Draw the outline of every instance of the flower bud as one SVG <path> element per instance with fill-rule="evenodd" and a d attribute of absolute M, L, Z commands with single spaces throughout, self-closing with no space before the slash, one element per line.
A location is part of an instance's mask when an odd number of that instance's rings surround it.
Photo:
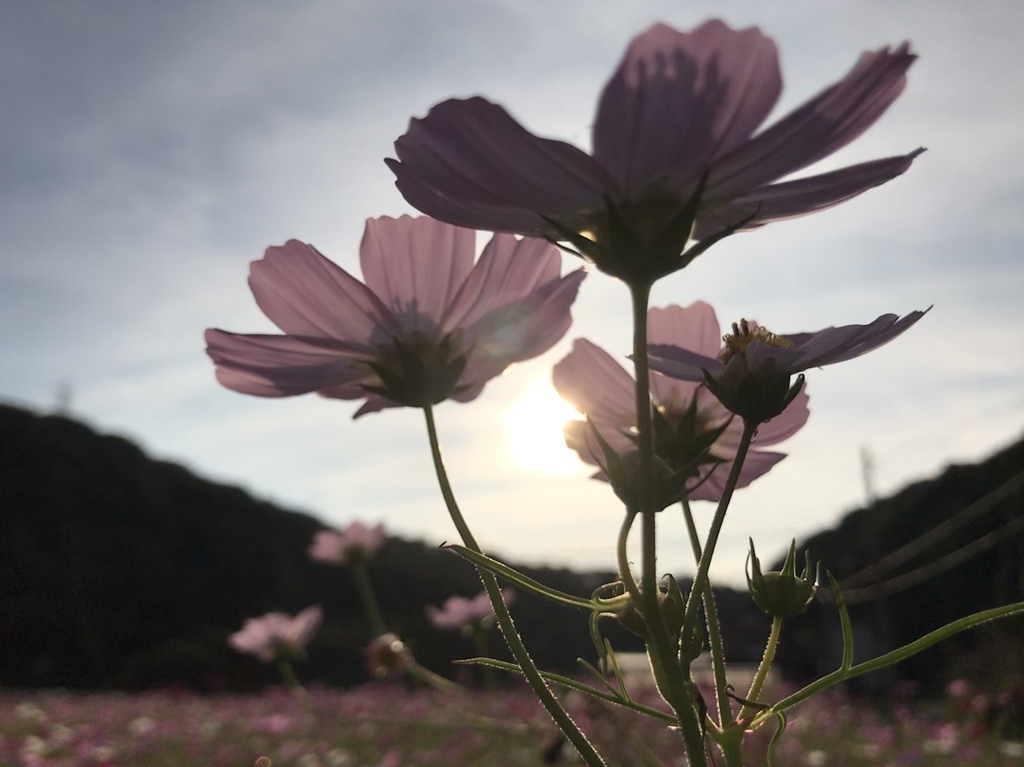
<path fill-rule="evenodd" d="M 774 571 L 762 574 L 752 539 L 751 538 L 747 576 L 748 588 L 755 604 L 763 611 L 774 618 L 782 619 L 796 616 L 804 613 L 816 594 L 820 573 L 820 562 L 811 581 L 812 569 L 809 552 L 805 552 L 805 569 L 800 575 L 796 574 L 795 564 L 796 556 L 795 539 L 792 543 L 781 571 Z"/>
<path fill-rule="evenodd" d="M 685 600 L 673 575 L 666 575 L 666 584 L 659 589 L 659 606 L 668 630 L 669 636 L 674 640 L 678 639 L 682 630 L 685 613 Z M 617 611 L 616 617 L 620 624 L 632 633 L 645 638 L 649 637 L 646 621 L 640 610 L 631 599 L 626 606 Z M 683 644 L 689 645 L 695 642 L 698 646 L 703 642 L 698 632 L 697 637 L 691 637 L 691 641 Z M 694 656 L 699 653 L 699 648 Z"/>

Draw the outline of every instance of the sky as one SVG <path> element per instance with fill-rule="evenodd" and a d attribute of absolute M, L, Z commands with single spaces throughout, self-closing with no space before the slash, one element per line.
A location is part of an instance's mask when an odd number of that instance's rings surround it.
<path fill-rule="evenodd" d="M 630 39 L 657 20 L 685 30 L 716 14 L 735 27 L 759 26 L 779 44 L 784 86 L 777 117 L 845 74 L 862 51 L 909 40 L 919 56 L 904 94 L 870 131 L 815 170 L 927 148 L 906 175 L 832 210 L 731 237 L 655 288 L 652 305 L 709 300 L 724 324 L 748 316 L 781 333 L 870 321 L 880 314 L 935 307 L 913 330 L 870 356 L 808 374 L 809 425 L 780 447 L 789 457 L 733 500 L 712 572 L 718 582 L 741 584 L 748 535 L 764 560 L 781 555 L 791 540 L 830 526 L 873 493 L 885 495 L 954 463 L 979 460 L 1024 433 L 1023 301 L 1024 91 L 1019 51 L 1024 5 L 1013 0 L 972 4 L 941 0 L 791 0 L 786 3 L 616 0 L 302 0 L 143 1 L 135 0 L 0 0 L 0 401 L 44 412 L 63 409 L 101 431 L 133 439 L 150 453 L 337 527 L 356 519 L 384 523 L 394 534 L 438 544 L 456 537 L 435 485 L 421 412 L 397 409 L 352 421 L 357 404 L 310 396 L 276 401 L 247 397 L 218 387 L 203 347 L 204 328 L 273 333 L 247 291 L 248 264 L 270 246 L 298 237 L 358 275 L 358 247 L 366 217 L 412 213 L 382 161 L 413 118 L 448 97 L 480 94 L 503 105 L 531 131 L 586 146 L 597 97 Z M 436 410 L 442 444 L 460 505 L 485 548 L 515 562 L 612 570 L 621 505 L 560 442 L 561 418 L 551 407 L 550 368 L 583 336 L 629 364 L 629 300 L 624 286 L 595 271 L 584 281 L 568 336 L 546 355 L 511 368 L 470 405 L 445 403 Z M 669 509 L 660 516 L 659 571 L 693 572 L 681 515 Z M 712 506 L 696 504 L 698 524 L 710 522 Z M 873 467 L 868 483 L 862 470 L 865 453 Z"/>

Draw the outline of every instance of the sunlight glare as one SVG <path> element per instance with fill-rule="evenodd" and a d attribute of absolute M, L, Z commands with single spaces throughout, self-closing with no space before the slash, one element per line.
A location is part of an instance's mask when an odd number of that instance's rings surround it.
<path fill-rule="evenodd" d="M 521 395 L 503 414 L 511 458 L 515 465 L 527 471 L 548 474 L 560 474 L 583 471 L 587 468 L 579 459 L 575 452 L 566 447 L 563 435 L 563 426 L 568 420 L 579 419 L 580 415 L 564 400 L 559 397 L 548 379 L 538 378 L 528 383 Z"/>

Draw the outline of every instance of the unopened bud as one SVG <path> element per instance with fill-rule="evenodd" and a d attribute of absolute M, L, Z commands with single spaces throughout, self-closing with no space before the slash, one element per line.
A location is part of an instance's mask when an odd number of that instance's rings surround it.
<path fill-rule="evenodd" d="M 805 566 L 801 575 L 796 573 L 796 556 L 795 539 L 792 543 L 781 571 L 774 571 L 762 574 L 752 539 L 748 559 L 748 568 L 747 579 L 749 591 L 756 605 L 763 611 L 774 618 L 783 619 L 793 617 L 804 613 L 814 598 L 818 587 L 820 564 L 817 569 L 811 567 L 810 552 L 805 552 Z"/>

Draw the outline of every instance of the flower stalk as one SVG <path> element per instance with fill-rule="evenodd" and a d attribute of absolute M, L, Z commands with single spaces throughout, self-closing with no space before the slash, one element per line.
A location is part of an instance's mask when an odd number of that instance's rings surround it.
<path fill-rule="evenodd" d="M 520 637 L 503 598 L 496 577 L 486 570 L 478 567 L 478 573 L 494 609 L 497 622 L 512 655 L 537 697 L 560 729 L 576 749 L 588 767 L 606 767 L 604 760 L 559 702 L 534 663 Z M 466 547 L 479 554 L 483 554 L 458 505 L 443 461 L 432 406 L 423 407 L 433 462 L 440 489 L 452 520 Z"/>
<path fill-rule="evenodd" d="M 636 382 L 635 386 L 639 467 L 638 499 L 642 526 L 642 549 L 641 608 L 648 633 L 648 649 L 659 687 L 678 717 L 682 736 L 691 767 L 704 767 L 706 763 L 701 722 L 680 664 L 678 638 L 671 638 L 660 607 L 656 557 L 656 514 L 652 492 L 655 481 L 649 371 L 647 360 L 647 314 L 651 283 L 630 284 L 633 316 L 633 357 Z M 684 623 L 682 636 L 689 636 L 693 625 Z"/>

